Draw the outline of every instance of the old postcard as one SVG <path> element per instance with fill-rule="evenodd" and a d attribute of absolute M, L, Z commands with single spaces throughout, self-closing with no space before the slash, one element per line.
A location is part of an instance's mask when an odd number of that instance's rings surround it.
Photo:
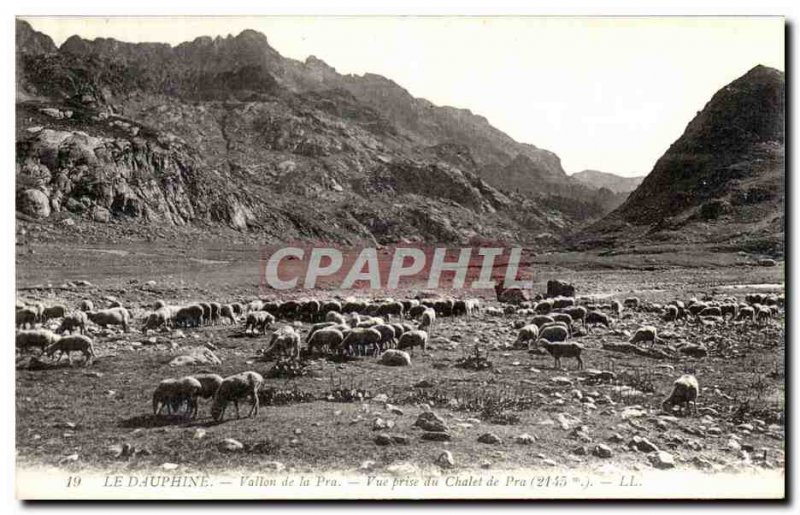
<path fill-rule="evenodd" d="M 785 125 L 784 19 L 779 17 L 163 17 L 20 17 L 16 19 L 15 177 L 16 249 L 16 496 L 21 499 L 780 499 L 786 496 Z"/>

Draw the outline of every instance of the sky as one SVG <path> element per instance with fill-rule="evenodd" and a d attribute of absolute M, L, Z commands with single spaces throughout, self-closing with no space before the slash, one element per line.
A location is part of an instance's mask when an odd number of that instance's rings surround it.
<path fill-rule="evenodd" d="M 423 97 L 436 104 L 466 108 L 487 118 L 491 124 L 517 140 L 556 152 L 568 174 L 590 168 L 626 176 L 645 175 L 717 90 L 759 64 L 784 70 L 784 19 L 777 17 L 606 18 L 568 17 L 316 17 L 285 16 L 281 17 L 119 17 L 115 18 L 25 17 L 35 29 L 50 35 L 58 46 L 74 33 L 88 39 L 107 37 L 129 42 L 153 41 L 177 44 L 203 35 L 224 36 L 250 28 L 265 33 L 271 46 L 284 56 L 301 60 L 313 54 L 344 74 L 378 73 L 395 81 L 417 97 Z"/>

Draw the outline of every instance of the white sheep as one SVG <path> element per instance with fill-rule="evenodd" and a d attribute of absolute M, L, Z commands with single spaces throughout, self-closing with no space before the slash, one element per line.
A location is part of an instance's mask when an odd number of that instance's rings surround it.
<path fill-rule="evenodd" d="M 539 339 L 544 339 L 550 342 L 559 342 L 567 340 L 570 335 L 569 328 L 565 325 L 557 322 L 552 324 L 542 326 L 539 331 Z"/>
<path fill-rule="evenodd" d="M 532 341 L 535 342 L 539 335 L 539 327 L 535 324 L 529 324 L 521 328 L 517 338 L 513 345 L 516 349 L 520 347 L 524 344 L 528 344 Z"/>
<path fill-rule="evenodd" d="M 262 353 L 266 355 L 271 353 L 276 350 L 291 357 L 299 358 L 300 354 L 301 338 L 292 326 L 283 326 L 277 330 L 272 334 L 268 343 Z"/>
<path fill-rule="evenodd" d="M 419 329 L 424 330 L 431 331 L 436 321 L 436 314 L 434 310 L 428 307 L 421 315 L 420 320 Z"/>
<path fill-rule="evenodd" d="M 45 348 L 58 341 L 59 336 L 48 330 L 44 329 L 35 329 L 31 330 L 27 330 L 16 332 L 16 348 L 20 349 L 20 351 L 24 351 L 33 347 L 37 347 L 40 349 L 40 353 L 44 352 Z"/>
<path fill-rule="evenodd" d="M 344 316 L 340 313 L 333 311 L 328 311 L 325 316 L 325 322 L 333 322 L 337 324 L 345 324 L 346 320 Z"/>
<path fill-rule="evenodd" d="M 67 312 L 67 308 L 62 304 L 57 304 L 51 306 L 45 307 L 42 314 L 42 322 L 52 319 L 57 318 L 63 318 Z"/>
<path fill-rule="evenodd" d="M 121 325 L 125 333 L 129 331 L 130 315 L 126 308 L 118 307 L 104 310 L 87 312 L 87 315 L 90 320 L 101 327 L 105 327 L 109 325 Z"/>
<path fill-rule="evenodd" d="M 575 357 L 578 363 L 578 369 L 583 369 L 584 366 L 581 354 L 584 349 L 580 344 L 572 342 L 567 342 L 561 343 L 555 342 L 551 342 L 546 339 L 540 338 L 538 342 L 554 359 L 554 367 L 561 369 L 561 357 Z"/>
<path fill-rule="evenodd" d="M 202 306 L 198 304 L 193 304 L 178 308 L 174 316 L 176 327 L 198 327 L 202 325 L 204 321 L 204 311 Z"/>
<path fill-rule="evenodd" d="M 81 334 L 85 334 L 86 330 L 86 326 L 88 323 L 88 317 L 84 311 L 75 311 L 65 316 L 56 332 L 61 333 L 68 331 L 71 333 L 77 328 Z"/>
<path fill-rule="evenodd" d="M 239 401 L 248 397 L 252 399 L 253 404 L 248 417 L 258 415 L 259 405 L 258 391 L 263 381 L 263 377 L 256 372 L 248 371 L 236 375 L 225 378 L 214 395 L 212 403 L 211 412 L 212 416 L 215 421 L 220 422 L 224 419 L 224 413 L 229 403 L 233 402 L 236 409 L 237 419 L 240 418 L 239 405 Z"/>
<path fill-rule="evenodd" d="M 654 344 L 661 341 L 657 334 L 657 329 L 653 326 L 642 326 L 636 330 L 629 340 L 629 343 L 634 344 L 641 342 L 650 342 Z"/>
<path fill-rule="evenodd" d="M 345 337 L 339 349 L 348 351 L 352 354 L 359 348 L 365 349 L 378 347 L 377 346 L 383 337 L 381 333 L 373 328 L 369 328 L 355 327 Z"/>
<path fill-rule="evenodd" d="M 342 332 L 336 328 L 332 327 L 325 327 L 314 332 L 307 341 L 307 347 L 309 352 L 312 354 L 315 348 L 319 348 L 336 349 L 340 347 L 344 339 L 344 336 Z"/>
<path fill-rule="evenodd" d="M 87 299 L 84 299 L 79 303 L 78 308 L 81 311 L 87 312 L 94 311 L 94 306 L 92 301 Z"/>
<path fill-rule="evenodd" d="M 23 329 L 28 328 L 33 328 L 35 324 L 38 319 L 38 313 L 36 309 L 28 307 L 16 310 L 15 317 L 16 326 Z"/>
<path fill-rule="evenodd" d="M 398 349 L 404 349 L 408 348 L 412 349 L 416 346 L 420 346 L 423 352 L 426 350 L 428 338 L 428 332 L 421 330 L 414 330 L 403 333 L 400 337 L 398 344 Z"/>
<path fill-rule="evenodd" d="M 159 415 L 166 406 L 168 415 L 177 411 L 183 403 L 187 403 L 188 407 L 188 414 L 191 416 L 197 412 L 197 398 L 202 388 L 201 383 L 196 379 L 190 376 L 186 376 L 178 379 L 166 379 L 161 381 L 154 392 L 152 402 L 154 415 Z"/>
<path fill-rule="evenodd" d="M 691 403 L 696 414 L 696 400 L 699 395 L 699 385 L 695 376 L 687 374 L 678 378 L 674 383 L 673 389 L 669 397 L 664 400 L 661 407 L 666 411 L 670 411 L 675 404 L 682 408 L 685 407 L 688 412 Z"/>
<path fill-rule="evenodd" d="M 84 357 L 84 366 L 90 365 L 95 357 L 95 354 L 92 340 L 88 337 L 84 335 L 79 334 L 61 337 L 45 349 L 44 354 L 50 357 L 56 352 L 59 352 L 58 358 L 54 361 L 58 363 L 66 352 L 70 366 L 72 365 L 72 352 L 81 352 Z"/>
<path fill-rule="evenodd" d="M 585 319 L 585 325 L 588 331 L 593 325 L 601 324 L 607 328 L 610 328 L 611 324 L 611 319 L 607 314 L 597 311 L 592 310 L 592 311 L 587 312 Z"/>

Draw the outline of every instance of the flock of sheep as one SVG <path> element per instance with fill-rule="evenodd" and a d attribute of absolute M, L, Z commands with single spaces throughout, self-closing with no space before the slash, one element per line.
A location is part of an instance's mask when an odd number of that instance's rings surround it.
<path fill-rule="evenodd" d="M 784 295 L 749 294 L 742 303 L 731 297 L 720 301 L 676 300 L 666 305 L 640 302 L 637 297 L 600 305 L 591 297 L 564 296 L 526 300 L 520 294 L 515 302 L 485 308 L 478 299 L 425 298 L 365 300 L 361 299 L 264 301 L 258 300 L 242 303 L 199 302 L 183 306 L 171 306 L 160 300 L 153 303 L 140 319 L 142 332 L 228 323 L 241 324 L 245 333 L 255 334 L 266 333 L 280 320 L 287 322 L 274 329 L 262 353 L 267 356 L 278 354 L 297 359 L 304 355 L 380 355 L 384 364 L 402 364 L 404 352 L 419 347 L 425 353 L 429 336 L 439 318 L 461 316 L 515 316 L 517 335 L 514 348 L 541 348 L 555 359 L 555 367 L 561 368 L 561 358 L 574 358 L 582 370 L 584 346 L 572 339 L 574 331 L 581 329 L 587 333 L 598 324 L 610 329 L 626 309 L 658 314 L 664 322 L 691 324 L 712 320 L 724 323 L 739 321 L 756 326 L 778 316 L 784 304 Z M 83 353 L 85 366 L 91 364 L 95 356 L 93 341 L 86 333 L 90 322 L 100 327 L 116 326 L 128 333 L 133 320 L 129 311 L 115 300 L 107 308 L 95 310 L 92 300 L 84 300 L 72 311 L 62 304 L 46 306 L 40 302 L 27 303 L 16 301 L 16 347 L 21 352 L 38 348 L 41 355 L 51 357 L 58 353 L 57 362 L 66 354 L 71 365 L 73 352 Z M 258 393 L 263 377 L 254 371 L 246 371 L 226 378 L 208 373 L 161 381 L 153 394 L 153 414 L 185 412 L 191 418 L 198 414 L 198 398 L 211 399 L 211 414 L 214 420 L 221 421 L 228 405 L 232 402 L 239 418 L 239 401 L 251 399 L 252 407 L 248 416 L 258 415 Z M 696 402 L 700 387 L 695 376 L 685 375 L 675 381 L 672 393 L 662 404 L 666 411 L 677 405 L 687 409 Z M 629 344 L 662 343 L 655 326 L 647 325 L 638 328 L 629 339 Z M 303 339 L 300 332 L 303 322 L 311 324 Z M 706 356 L 701 350 L 693 349 L 696 357 Z"/>

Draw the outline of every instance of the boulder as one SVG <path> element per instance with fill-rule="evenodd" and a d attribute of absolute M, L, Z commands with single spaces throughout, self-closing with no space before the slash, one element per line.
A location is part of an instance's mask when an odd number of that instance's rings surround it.
<path fill-rule="evenodd" d="M 29 216 L 36 218 L 47 218 L 51 212 L 49 199 L 47 195 L 40 190 L 32 189 L 27 189 L 20 193 L 17 198 L 17 210 Z"/>

